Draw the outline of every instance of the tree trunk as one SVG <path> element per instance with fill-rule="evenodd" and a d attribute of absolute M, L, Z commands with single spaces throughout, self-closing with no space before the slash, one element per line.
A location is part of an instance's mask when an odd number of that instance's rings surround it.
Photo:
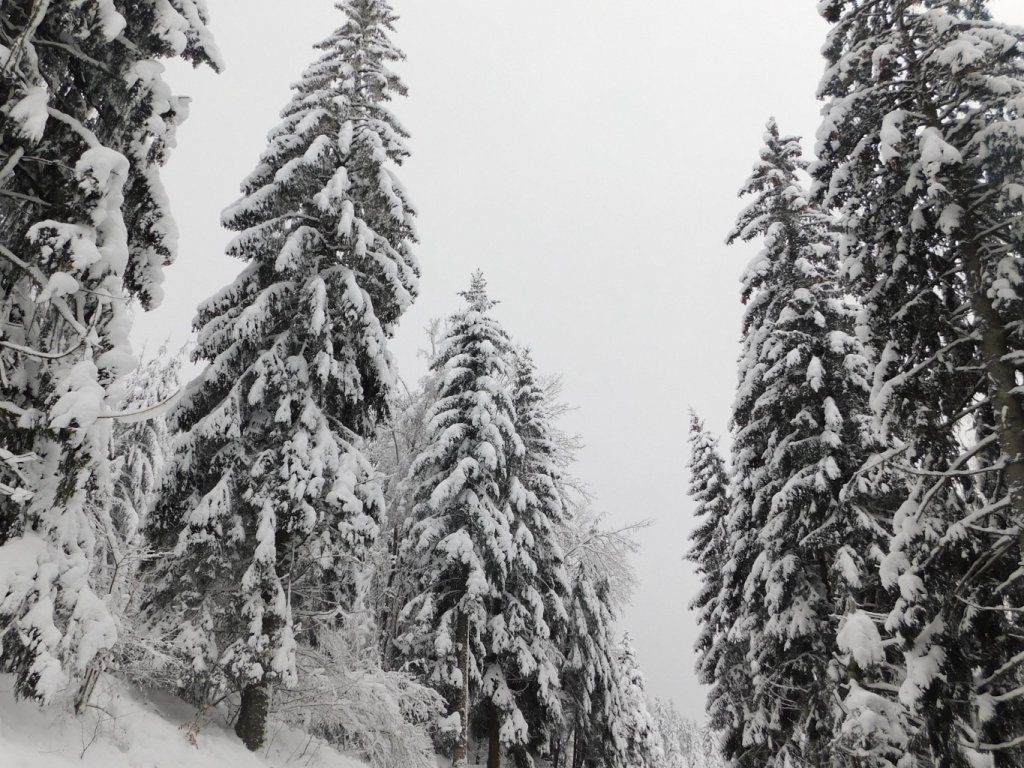
<path fill-rule="evenodd" d="M 989 385 L 989 390 L 1001 451 L 1006 459 L 1005 475 L 1010 499 L 1010 516 L 1019 523 L 1024 521 L 1024 398 L 1014 392 L 1017 386 L 1015 367 L 1006 357 L 1012 352 L 1009 333 L 988 293 L 980 249 L 976 241 L 970 241 L 964 249 L 964 260 L 971 293 L 971 306 L 981 323 L 981 350 Z"/>
<path fill-rule="evenodd" d="M 582 768 L 583 756 L 581 748 L 579 732 L 577 731 L 573 733 L 571 758 L 569 765 L 573 768 Z"/>
<path fill-rule="evenodd" d="M 234 731 L 250 751 L 256 751 L 261 748 L 265 740 L 266 722 L 269 706 L 269 698 L 266 681 L 247 684 L 242 691 L 241 704 Z"/>
<path fill-rule="evenodd" d="M 95 661 L 90 666 L 75 698 L 74 705 L 74 711 L 76 715 L 82 715 L 88 706 L 95 688 L 100 676 L 100 666 L 99 662 Z"/>
<path fill-rule="evenodd" d="M 466 768 L 468 751 L 469 711 L 469 616 L 461 612 L 458 618 L 456 632 L 456 641 L 458 652 L 458 663 L 462 676 L 462 683 L 456 703 L 457 709 L 460 715 L 460 732 L 453 749 L 452 768 Z"/>
<path fill-rule="evenodd" d="M 552 768 L 561 768 L 560 760 L 561 758 L 561 742 L 555 742 L 552 747 L 551 756 L 552 757 L 551 764 Z"/>
<path fill-rule="evenodd" d="M 489 718 L 488 730 L 489 732 L 489 746 L 487 768 L 500 768 L 501 758 L 499 712 L 495 709 Z"/>
<path fill-rule="evenodd" d="M 382 611 L 383 615 L 380 626 L 384 627 L 385 631 L 381 633 L 381 653 L 385 670 L 393 670 L 393 659 L 395 646 L 393 641 L 397 634 L 399 615 L 404 604 L 399 597 L 402 593 L 402 588 L 395 584 L 397 572 L 401 562 L 399 551 L 400 543 L 398 525 L 393 531 L 389 554 L 391 562 L 390 570 L 384 591 Z"/>

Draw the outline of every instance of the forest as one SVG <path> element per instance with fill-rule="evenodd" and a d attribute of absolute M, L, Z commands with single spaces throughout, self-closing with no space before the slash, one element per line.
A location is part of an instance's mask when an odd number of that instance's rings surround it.
<path fill-rule="evenodd" d="M 404 768 L 1024 768 L 1024 28 L 999 20 L 985 0 L 822 0 L 815 4 L 828 35 L 806 58 L 819 71 L 820 126 L 810 142 L 765 119 L 726 243 L 754 255 L 741 273 L 734 398 L 721 436 L 691 409 L 678 504 L 691 512 L 690 539 L 674 542 L 699 579 L 699 589 L 672 599 L 697 627 L 696 669 L 707 718 L 698 723 L 653 690 L 629 631 L 646 511 L 624 525 L 603 510 L 581 473 L 585 438 L 565 425 L 575 407 L 562 370 L 538 367 L 532 347 L 495 310 L 529 298 L 498 293 L 478 269 L 419 338 L 426 374 L 411 383 L 400 371 L 394 340 L 429 275 L 451 267 L 422 260 L 418 210 L 401 174 L 416 145 L 400 117 L 405 87 L 397 0 L 337 0 L 335 22 L 310 53 L 235 200 L 219 213 L 238 275 L 194 308 L 187 347 L 138 348 L 132 327 L 167 300 L 181 236 L 163 178 L 191 104 L 172 90 L 165 66 L 177 61 L 218 74 L 226 67 L 206 0 L 0 0 L 0 761 L 0 767 L 212 765 Z"/>

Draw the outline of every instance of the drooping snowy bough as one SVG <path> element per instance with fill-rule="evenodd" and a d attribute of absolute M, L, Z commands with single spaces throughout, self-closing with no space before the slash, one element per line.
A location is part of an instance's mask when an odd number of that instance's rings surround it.
<path fill-rule="evenodd" d="M 19 693 L 46 703 L 73 680 L 93 674 L 117 637 L 118 625 L 110 594 L 111 543 L 124 534 L 110 508 L 114 480 L 110 464 L 111 418 L 122 400 L 121 380 L 135 365 L 129 342 L 131 300 L 149 308 L 161 300 L 162 269 L 174 259 L 177 235 L 158 172 L 187 113 L 187 100 L 171 94 L 158 59 L 178 57 L 219 70 L 219 57 L 206 26 L 204 0 L 152 0 L 73 3 L 51 0 L 13 0 L 3 4 L 0 39 L 0 337 L 0 667 L 15 672 Z"/>

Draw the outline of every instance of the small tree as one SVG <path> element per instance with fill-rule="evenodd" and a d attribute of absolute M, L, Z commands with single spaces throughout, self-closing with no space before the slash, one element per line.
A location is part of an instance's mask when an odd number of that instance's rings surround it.
<path fill-rule="evenodd" d="M 555 740 L 555 768 L 580 768 L 593 765 L 614 768 L 628 765 L 624 737 L 626 709 L 622 706 L 615 625 L 636 579 L 629 557 L 638 549 L 632 534 L 642 523 L 619 529 L 609 529 L 603 526 L 600 519 L 584 506 L 577 508 L 563 531 L 567 570 L 572 588 L 568 602 L 568 619 L 562 649 L 565 663 L 562 675 L 566 702 L 565 731 Z"/>
<path fill-rule="evenodd" d="M 619 740 L 624 744 L 625 765 L 640 768 L 656 768 L 662 764 L 663 755 L 660 735 L 647 703 L 646 684 L 628 633 L 617 646 L 616 665 L 618 681 L 620 716 L 617 726 Z"/>

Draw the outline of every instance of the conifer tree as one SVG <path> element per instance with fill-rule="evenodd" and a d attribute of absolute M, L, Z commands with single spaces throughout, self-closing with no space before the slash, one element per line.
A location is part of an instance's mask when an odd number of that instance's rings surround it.
<path fill-rule="evenodd" d="M 701 587 L 690 608 L 698 612 L 699 634 L 695 649 L 698 655 L 697 670 L 700 681 L 706 685 L 714 685 L 717 662 L 718 639 L 730 629 L 718 609 L 718 598 L 722 591 L 724 566 L 728 558 L 728 534 L 726 527 L 729 512 L 728 475 L 716 438 L 707 430 L 702 420 L 691 410 L 690 426 L 689 495 L 695 505 L 694 516 L 698 524 L 691 535 L 688 556 L 701 580 Z"/>
<path fill-rule="evenodd" d="M 544 391 L 538 381 L 536 369 L 528 349 L 515 351 L 513 404 L 515 411 L 515 428 L 523 444 L 523 456 L 513 462 L 509 495 L 514 553 L 505 587 L 496 607 L 499 615 L 491 623 L 494 677 L 500 674 L 512 690 L 520 691 L 517 703 L 528 724 L 527 743 L 533 746 L 547 747 L 562 721 L 560 668 L 561 662 L 559 646 L 564 636 L 570 588 L 560 538 L 560 529 L 566 524 L 568 512 L 564 492 L 564 479 L 557 463 L 557 451 Z M 524 745 L 511 742 L 518 757 L 525 752 Z M 492 737 L 492 755 L 500 748 Z"/>
<path fill-rule="evenodd" d="M 688 743 L 683 743 L 686 735 L 683 731 L 684 723 L 675 706 L 674 702 L 655 699 L 650 708 L 656 731 L 660 739 L 663 768 L 694 768 L 688 760 Z"/>
<path fill-rule="evenodd" d="M 797 138 L 780 135 L 774 121 L 769 122 L 760 159 L 740 194 L 753 197 L 730 236 L 730 241 L 762 239 L 764 244 L 744 275 L 744 298 L 747 306 L 734 425 L 735 492 L 728 524 L 735 570 L 728 578 L 722 615 L 710 625 L 729 628 L 727 645 L 738 638 L 745 653 L 738 692 L 726 689 L 733 710 L 742 711 L 742 747 L 730 740 L 731 756 L 747 765 L 828 764 L 835 724 L 835 670 L 830 670 L 839 628 L 834 618 L 856 603 L 874 566 L 865 558 L 876 532 L 843 498 L 843 490 L 863 462 L 861 448 L 867 397 L 866 362 L 853 329 L 854 308 L 845 299 L 835 273 L 834 244 L 826 219 L 809 203 L 796 173 L 804 167 Z M 708 655 L 716 664 L 728 663 L 728 648 L 714 648 Z"/>
<path fill-rule="evenodd" d="M 114 482 L 112 514 L 121 539 L 132 543 L 138 538 L 157 499 L 170 450 L 170 436 L 163 410 L 180 392 L 181 357 L 168 355 L 165 347 L 161 347 L 154 357 L 144 361 L 125 381 L 121 411 L 124 415 L 115 424 L 112 442 L 114 461 Z"/>
<path fill-rule="evenodd" d="M 662 764 L 663 756 L 660 736 L 648 706 L 645 681 L 629 636 L 627 633 L 619 644 L 616 656 L 620 717 L 617 726 L 619 739 L 624 746 L 624 761 L 621 765 L 633 768 L 656 768 Z"/>
<path fill-rule="evenodd" d="M 219 58 L 206 27 L 207 16 L 203 0 L 140 0 L 82 4 L 13 0 L 3 5 L 0 39 L 0 281 L 4 285 L 0 337 L 0 668 L 14 672 L 17 692 L 46 703 L 71 681 L 94 675 L 117 637 L 118 621 L 98 584 L 109 576 L 109 540 L 100 533 L 108 528 L 113 481 L 110 459 L 111 430 L 122 395 L 121 380 L 135 365 L 129 341 L 131 300 L 150 308 L 161 300 L 162 269 L 175 258 L 176 234 L 159 173 L 187 111 L 187 101 L 170 93 L 158 59 L 179 57 L 219 69 Z"/>
<path fill-rule="evenodd" d="M 500 717 L 501 740 L 507 744 L 522 744 L 528 734 L 526 722 L 501 668 L 489 664 L 491 644 L 509 641 L 497 603 L 507 583 L 516 552 L 509 503 L 512 464 L 524 457 L 524 445 L 516 429 L 510 365 L 513 347 L 509 337 L 488 311 L 496 304 L 488 296 L 483 275 L 477 271 L 468 290 L 462 293 L 468 306 L 453 317 L 433 365 L 443 375 L 438 400 L 432 411 L 430 446 L 415 460 L 412 471 L 418 487 L 413 522 L 407 541 L 418 562 L 419 579 L 417 592 L 402 613 L 405 629 L 399 643 L 431 683 L 447 697 L 451 710 L 443 725 L 453 738 L 453 766 L 466 766 L 470 718 L 475 699 L 481 695 Z"/>
<path fill-rule="evenodd" d="M 1020 386 L 1024 356 L 1024 199 L 1021 194 L 1024 31 L 992 20 L 983 0 L 920 4 L 902 0 L 827 0 L 819 9 L 832 26 L 824 51 L 828 63 L 820 94 L 826 101 L 814 171 L 818 198 L 841 215 L 844 268 L 864 306 L 858 323 L 872 360 L 873 468 L 903 476 L 902 489 L 888 482 L 874 491 L 899 497 L 898 511 L 883 521 L 893 535 L 880 575 L 892 599 L 886 623 L 895 632 L 906 659 L 888 708 L 915 727 L 902 735 L 903 751 L 938 767 L 989 759 L 1008 765 L 1022 759 L 1024 697 L 1020 697 L 1024 649 L 1018 618 L 1024 603 L 1024 576 L 1019 569 L 1024 518 L 1024 393 Z"/>
<path fill-rule="evenodd" d="M 612 608 L 608 580 L 596 574 L 589 568 L 576 568 L 571 573 L 572 588 L 569 604 L 569 616 L 564 647 L 565 665 L 563 672 L 563 688 L 566 693 L 566 731 L 562 740 L 557 744 L 556 757 L 564 755 L 566 768 L 574 768 L 598 761 L 610 766 L 622 765 L 625 746 L 618 738 L 621 712 L 617 684 L 614 630 L 615 614 Z"/>
<path fill-rule="evenodd" d="M 377 534 L 383 496 L 361 446 L 386 408 L 396 374 L 387 341 L 416 293 L 418 268 L 412 255 L 413 211 L 393 169 L 405 159 L 404 133 L 386 106 L 404 88 L 388 66 L 402 56 L 389 42 L 395 16 L 385 0 L 354 0 L 338 4 L 346 19 L 319 47 L 321 55 L 303 74 L 253 173 L 242 183 L 242 198 L 223 213 L 224 225 L 238 232 L 227 251 L 247 263 L 236 281 L 202 304 L 193 324 L 199 336 L 195 357 L 210 364 L 189 387 L 173 416 L 180 434 L 164 495 L 149 528 L 154 542 L 173 551 L 160 573 L 154 605 L 157 620 L 171 631 L 193 670 L 197 689 L 231 682 L 242 691 L 236 732 L 252 750 L 263 743 L 270 685 L 296 681 L 296 642 L 310 642 L 317 631 L 328 630 L 353 597 L 353 570 Z"/>

